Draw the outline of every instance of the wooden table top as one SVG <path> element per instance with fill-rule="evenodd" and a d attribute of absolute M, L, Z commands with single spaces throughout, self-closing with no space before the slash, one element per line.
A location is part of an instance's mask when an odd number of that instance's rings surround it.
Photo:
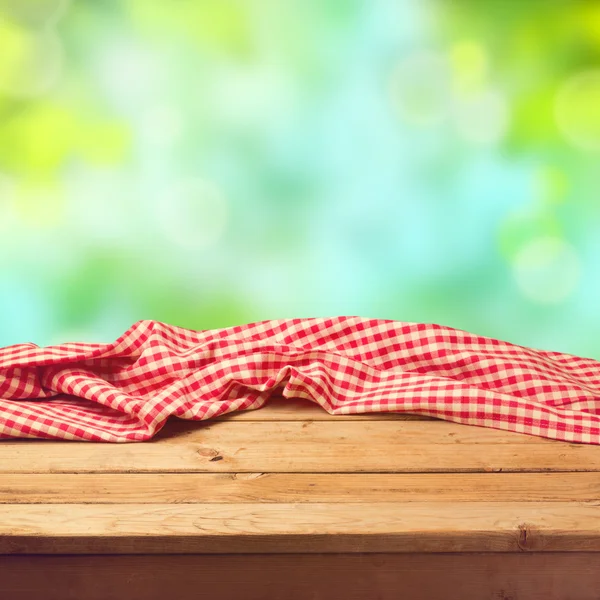
<path fill-rule="evenodd" d="M 600 447 L 568 443 L 406 415 L 330 416 L 320 407 L 304 401 L 278 399 L 261 409 L 203 422 L 172 420 L 151 442 L 120 444 L 15 440 L 0 442 L 0 554 L 317 553 L 376 553 L 600 551 Z"/>

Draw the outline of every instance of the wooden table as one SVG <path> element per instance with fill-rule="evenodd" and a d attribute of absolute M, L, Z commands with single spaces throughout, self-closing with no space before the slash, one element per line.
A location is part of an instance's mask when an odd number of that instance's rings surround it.
<path fill-rule="evenodd" d="M 1 600 L 219 599 L 386 599 L 535 600 L 600 598 L 600 447 L 564 443 L 487 429 L 403 415 L 330 416 L 317 405 L 280 399 L 261 409 L 206 422 L 171 421 L 151 443 L 113 444 L 15 440 L 0 443 L 0 596 Z"/>

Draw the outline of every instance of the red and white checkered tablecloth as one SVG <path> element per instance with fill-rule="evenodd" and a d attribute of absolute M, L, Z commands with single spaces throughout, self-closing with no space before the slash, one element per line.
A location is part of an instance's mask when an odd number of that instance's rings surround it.
<path fill-rule="evenodd" d="M 143 441 L 152 438 L 164 425 L 169 416 L 199 421 L 234 411 L 262 407 L 272 393 L 310 399 L 332 414 L 398 411 L 433 416 L 453 422 L 495 428 L 572 442 L 600 444 L 600 362 L 556 352 L 536 350 L 438 325 L 345 317 L 267 321 L 215 330 L 193 331 L 149 320 L 137 322 L 116 341 L 108 344 L 70 343 L 42 348 L 32 344 L 20 344 L 0 349 L 0 438 L 40 438 L 116 442 Z"/>

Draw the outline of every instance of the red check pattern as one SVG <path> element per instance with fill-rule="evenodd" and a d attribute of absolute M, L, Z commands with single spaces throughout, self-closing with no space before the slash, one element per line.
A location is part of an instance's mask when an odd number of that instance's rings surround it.
<path fill-rule="evenodd" d="M 352 317 L 268 321 L 216 330 L 193 331 L 153 321 L 139 321 L 112 344 L 71 343 L 39 349 L 35 344 L 22 344 L 0 349 L 0 438 L 39 438 L 114 442 L 147 441 L 162 428 L 169 416 L 202 421 L 234 411 L 261 408 L 273 393 L 310 399 L 332 414 L 379 412 L 403 412 L 432 416 L 454 422 L 506 430 L 572 442 L 600 444 L 600 362 L 560 353 L 536 350 L 437 325 L 376 320 Z"/>

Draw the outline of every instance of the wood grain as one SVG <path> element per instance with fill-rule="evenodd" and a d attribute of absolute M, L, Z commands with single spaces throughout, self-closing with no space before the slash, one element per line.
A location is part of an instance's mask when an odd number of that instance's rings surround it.
<path fill-rule="evenodd" d="M 600 551 L 599 502 L 526 502 L 399 502 L 395 503 L 235 504 L 72 504 L 68 505 L 42 504 L 0 505 L 0 554 L 114 554 L 195 553 L 440 552 Z"/>
<path fill-rule="evenodd" d="M 12 600 L 157 600 L 172 598 L 179 600 L 196 600 L 203 597 L 212 600 L 308 600 L 395 600 L 402 598 L 415 600 L 598 600 L 600 585 L 600 553 L 550 553 L 490 554 L 337 554 L 241 555 L 71 556 L 6 556 L 0 562 L 0 597 Z"/>
<path fill-rule="evenodd" d="M 233 445 L 238 440 L 248 443 L 263 443 L 268 441 L 267 436 L 277 443 L 302 443 L 309 444 L 355 442 L 371 443 L 376 435 L 387 443 L 420 444 L 426 443 L 437 444 L 516 444 L 588 447 L 582 444 L 569 444 L 564 442 L 523 434 L 438 420 L 422 421 L 406 421 L 393 419 L 374 421 L 343 420 L 325 421 L 306 420 L 300 421 L 279 421 L 265 422 L 261 421 L 241 422 L 223 420 L 219 421 L 187 422 L 180 420 L 168 423 L 162 431 L 157 434 L 157 439 L 147 443 L 178 443 L 193 440 L 224 440 Z M 53 444 L 66 443 L 91 444 L 88 442 L 52 442 Z M 45 440 L 30 443 L 49 444 Z M 7 441 L 9 445 L 20 441 Z"/>
<path fill-rule="evenodd" d="M 57 504 L 230 503 L 280 503 L 432 502 L 513 502 L 600 501 L 600 478 L 597 473 L 484 473 L 370 474 L 256 473 L 114 474 L 0 474 L 0 504 Z"/>
<path fill-rule="evenodd" d="M 15 440 L 0 442 L 0 473 L 33 473 L 236 472 L 301 472 L 308 473 L 395 472 L 600 471 L 600 446 L 573 444 L 496 430 L 439 421 L 375 421 L 233 422 L 194 423 L 189 429 L 170 435 L 168 430 L 155 440 L 144 443 L 119 444 Z"/>

